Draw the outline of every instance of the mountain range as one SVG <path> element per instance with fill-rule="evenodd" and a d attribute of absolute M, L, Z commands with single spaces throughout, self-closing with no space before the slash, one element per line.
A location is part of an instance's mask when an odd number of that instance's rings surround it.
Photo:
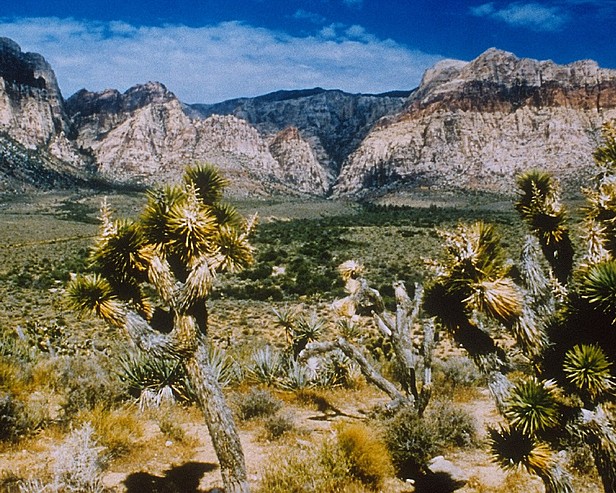
<path fill-rule="evenodd" d="M 178 180 L 187 164 L 209 162 L 219 166 L 232 183 L 230 192 L 237 196 L 265 196 L 285 194 L 356 198 L 417 190 L 475 190 L 511 193 L 515 187 L 515 174 L 530 167 L 551 170 L 567 188 L 575 189 L 592 175 L 592 150 L 599 141 L 601 124 L 616 117 L 616 70 L 603 69 L 591 60 L 564 65 L 522 58 L 493 48 L 469 62 L 446 60 L 427 70 L 419 86 L 412 90 L 370 95 L 317 88 L 293 91 L 281 91 L 254 98 L 241 98 L 214 104 L 184 104 L 160 82 L 150 82 L 132 87 L 124 93 L 111 89 L 100 92 L 80 91 L 64 100 L 52 68 L 40 54 L 24 53 L 12 39 L 0 39 L 0 191 L 81 186 L 149 186 Z"/>

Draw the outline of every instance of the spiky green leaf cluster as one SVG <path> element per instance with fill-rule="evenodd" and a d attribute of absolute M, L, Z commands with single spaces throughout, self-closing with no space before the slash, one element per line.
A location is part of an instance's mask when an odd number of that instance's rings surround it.
<path fill-rule="evenodd" d="M 552 463 L 551 452 L 548 446 L 529 435 L 516 428 L 508 427 L 502 427 L 501 429 L 489 429 L 489 443 L 492 455 L 492 460 L 505 470 L 510 470 L 522 467 L 531 473 L 542 476 Z"/>
<path fill-rule="evenodd" d="M 580 284 L 580 296 L 594 306 L 616 320 L 616 261 L 611 260 L 609 261 L 601 262 L 591 266 L 585 271 Z"/>
<path fill-rule="evenodd" d="M 468 225 L 462 225 L 454 232 L 445 234 L 446 258 L 436 266 L 437 275 L 434 283 L 427 287 L 424 297 L 424 308 L 430 313 L 439 317 L 444 324 L 452 328 L 460 325 L 461 321 L 469 318 L 475 309 L 509 326 L 515 322 L 521 313 L 521 295 L 512 280 L 506 277 L 510 268 L 505 259 L 505 254 L 500 242 L 500 237 L 493 226 L 482 222 L 478 222 Z"/>
<path fill-rule="evenodd" d="M 536 170 L 530 170 L 520 174 L 517 178 L 519 194 L 515 207 L 534 235 L 538 238 L 545 256 L 553 270 L 555 276 L 562 283 L 566 283 L 572 269 L 574 253 L 567 224 L 567 216 L 565 208 L 560 202 L 558 186 L 556 180 L 547 172 Z"/>
<path fill-rule="evenodd" d="M 614 389 L 614 385 L 611 374 L 611 363 L 606 356 L 602 349 L 597 345 L 582 345 L 575 346 L 566 353 L 563 368 L 565 374 L 568 381 L 582 393 L 588 395 L 593 401 L 601 396 L 609 393 Z"/>
<path fill-rule="evenodd" d="M 538 234 L 542 244 L 559 244 L 568 234 L 568 229 L 565 222 L 566 218 L 566 211 L 560 202 L 557 183 L 549 173 L 537 170 L 529 170 L 517 176 L 517 182 L 520 192 L 518 200 L 515 205 L 522 218 L 527 222 L 533 232 Z"/>
<path fill-rule="evenodd" d="M 219 172 L 216 167 L 208 164 L 197 164 L 186 169 L 184 177 L 184 182 L 195 187 L 201 203 L 208 205 L 218 204 L 222 198 L 224 190 L 229 183 Z"/>
<path fill-rule="evenodd" d="M 109 282 L 98 274 L 88 274 L 90 275 L 79 276 L 72 280 L 67 287 L 67 300 L 70 307 L 78 312 L 90 315 L 95 315 L 115 325 L 121 325 L 123 320 L 121 306 L 118 298 Z"/>
<path fill-rule="evenodd" d="M 511 390 L 505 414 L 510 424 L 529 436 L 557 426 L 559 422 L 559 407 L 556 398 L 554 381 L 540 381 L 535 378 L 530 378 L 519 383 Z"/>

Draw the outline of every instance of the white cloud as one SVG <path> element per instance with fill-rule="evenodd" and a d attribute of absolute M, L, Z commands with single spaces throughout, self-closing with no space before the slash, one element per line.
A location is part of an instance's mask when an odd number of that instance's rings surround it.
<path fill-rule="evenodd" d="M 506 23 L 512 26 L 527 28 L 536 31 L 560 31 L 569 20 L 569 16 L 565 11 L 558 7 L 534 3 L 515 2 L 507 5 L 501 8 L 497 8 L 494 2 L 489 2 L 475 7 L 471 7 L 470 11 L 475 16 L 492 18 Z"/>
<path fill-rule="evenodd" d="M 407 48 L 392 41 L 377 39 L 359 26 L 331 25 L 328 31 L 305 37 L 297 37 L 235 22 L 195 28 L 178 25 L 155 27 L 138 27 L 122 22 L 104 23 L 52 18 L 28 18 L 13 20 L 0 20 L 0 36 L 8 37 L 20 44 L 23 50 L 41 53 L 53 67 L 64 95 L 69 96 L 81 88 L 98 91 L 111 87 L 123 91 L 136 84 L 152 81 L 161 81 L 184 102 L 215 102 L 242 96 L 254 96 L 277 90 L 316 87 L 335 88 L 350 92 L 383 92 L 396 89 L 411 89 L 419 83 L 424 70 L 443 58 Z"/>

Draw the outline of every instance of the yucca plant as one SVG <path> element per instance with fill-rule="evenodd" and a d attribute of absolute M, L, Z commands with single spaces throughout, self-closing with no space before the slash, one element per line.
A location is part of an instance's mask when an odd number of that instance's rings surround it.
<path fill-rule="evenodd" d="M 525 433 L 517 428 L 505 427 L 489 429 L 489 442 L 493 461 L 506 470 L 514 470 L 518 468 L 523 468 L 532 474 L 539 476 L 543 481 L 546 493 L 573 493 L 569 476 L 553 458 L 550 447 L 546 444 L 541 442 L 531 435 Z"/>
<path fill-rule="evenodd" d="M 508 364 L 506 354 L 496 343 L 490 334 L 481 324 L 482 318 L 499 323 L 512 330 L 519 330 L 524 308 L 524 299 L 521 291 L 509 276 L 511 265 L 506 258 L 498 233 L 493 226 L 480 222 L 460 225 L 455 231 L 444 233 L 446 256 L 441 260 L 433 263 L 435 278 L 426 286 L 422 308 L 429 314 L 437 318 L 440 322 L 467 351 L 469 355 L 483 372 L 487 375 L 490 388 L 500 408 L 504 408 L 505 401 L 510 384 L 504 373 Z M 541 342 L 537 339 L 528 343 L 538 346 Z"/>
<path fill-rule="evenodd" d="M 172 392 L 172 399 L 182 402 L 195 402 L 197 399 L 180 360 L 176 358 L 163 359 L 159 358 L 153 358 L 146 353 L 140 352 L 134 354 L 129 353 L 118 358 L 118 362 L 121 370 L 119 374 L 121 379 L 128 385 L 129 392 L 136 397 L 140 397 L 145 392 L 156 395 L 160 395 L 168 389 Z"/>
<path fill-rule="evenodd" d="M 279 379 L 282 368 L 282 358 L 281 354 L 270 346 L 267 345 L 258 349 L 252 354 L 250 363 L 248 369 L 248 374 L 254 381 L 269 385 L 274 385 Z"/>
<path fill-rule="evenodd" d="M 608 397 L 614 388 L 614 384 L 611 373 L 611 363 L 607 358 L 605 354 L 599 346 L 595 345 L 583 345 L 575 346 L 566 353 L 563 365 L 563 369 L 568 382 L 574 386 L 575 391 L 581 395 L 585 402 L 590 403 L 595 402 L 601 397 Z"/>
<path fill-rule="evenodd" d="M 595 306 L 611 318 L 612 318 L 612 323 L 616 322 L 616 260 L 611 260 L 591 265 L 583 275 L 579 291 L 582 298 L 586 299 L 590 304 Z"/>
<path fill-rule="evenodd" d="M 566 210 L 560 201 L 558 186 L 556 181 L 549 173 L 538 170 L 530 170 L 518 175 L 517 180 L 519 195 L 515 207 L 532 231 L 538 238 L 545 256 L 551 267 L 556 278 L 562 283 L 566 283 L 572 271 L 574 252 L 570 237 L 569 229 L 566 223 L 567 219 Z"/>
<path fill-rule="evenodd" d="M 101 231 L 90 256 L 90 265 L 95 274 L 79 277 L 71 282 L 67 290 L 69 300 L 75 309 L 99 316 L 114 326 L 125 329 L 134 342 L 153 359 L 179 361 L 204 412 L 220 462 L 222 475 L 226 491 L 236 493 L 248 491 L 244 458 L 232 415 L 224 399 L 218 380 L 221 374 L 207 342 L 208 316 L 206 301 L 220 272 L 237 272 L 252 261 L 252 249 L 247 239 L 254 221 L 244 221 L 232 207 L 221 202 L 226 181 L 215 168 L 209 165 L 195 165 L 187 169 L 182 184 L 162 188 L 148 193 L 147 202 L 141 215 L 135 220 L 113 220 L 106 204 L 101 209 Z"/>
<path fill-rule="evenodd" d="M 520 382 L 511 389 L 506 409 L 504 414 L 511 426 L 520 430 L 527 435 L 534 436 L 544 431 L 558 426 L 560 416 L 559 407 L 556 397 L 556 385 L 554 381 L 541 381 L 535 378 L 531 378 Z"/>

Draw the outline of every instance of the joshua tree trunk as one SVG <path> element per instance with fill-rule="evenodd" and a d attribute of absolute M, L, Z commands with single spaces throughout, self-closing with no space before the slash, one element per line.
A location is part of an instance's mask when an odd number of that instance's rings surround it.
<path fill-rule="evenodd" d="M 574 491 L 571 482 L 571 477 L 557 462 L 553 462 L 548 469 L 542 472 L 538 473 L 538 475 L 543 481 L 545 488 L 545 493 L 573 493 Z"/>
<path fill-rule="evenodd" d="M 249 489 L 243 451 L 234 420 L 209 361 L 206 338 L 198 329 L 199 325 L 193 316 L 181 316 L 176 318 L 174 330 L 168 335 L 162 334 L 152 329 L 144 319 L 134 312 L 127 312 L 125 327 L 134 343 L 143 350 L 155 356 L 167 356 L 172 353 L 182 358 L 187 374 L 196 393 L 219 461 L 223 483 L 227 493 L 248 493 Z"/>
<path fill-rule="evenodd" d="M 214 373 L 209 363 L 206 342 L 201 336 L 198 340 L 196 349 L 192 355 L 185 360 L 185 368 L 198 397 L 220 465 L 222 478 L 227 493 L 249 493 L 244 455 L 233 417 Z"/>
<path fill-rule="evenodd" d="M 582 421 L 581 428 L 591 449 L 597 470 L 601 478 L 605 493 L 616 493 L 616 435 L 607 416 L 601 408 L 598 408 L 594 411 L 582 410 Z"/>

